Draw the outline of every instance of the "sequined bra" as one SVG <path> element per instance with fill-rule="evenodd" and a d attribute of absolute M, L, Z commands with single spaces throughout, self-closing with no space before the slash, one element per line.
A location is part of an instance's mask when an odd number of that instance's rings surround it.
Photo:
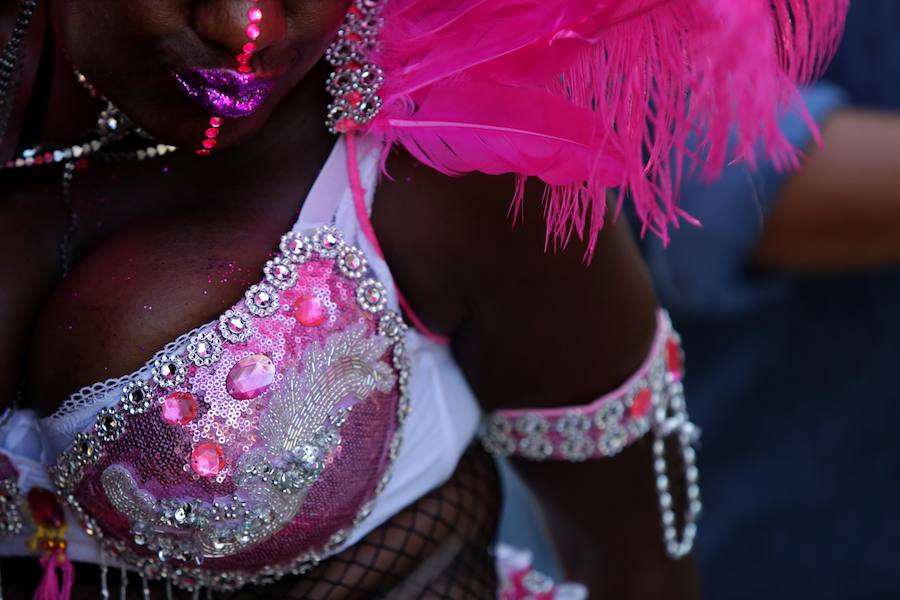
<path fill-rule="evenodd" d="M 228 590 L 301 572 L 355 541 L 450 476 L 462 452 L 474 436 L 481 416 L 476 402 L 447 349 L 407 329 L 400 314 L 389 270 L 360 232 L 347 182 L 344 140 L 339 141 L 311 191 L 296 226 L 280 240 L 279 253 L 266 264 L 260 281 L 218 318 L 171 343 L 134 374 L 82 390 L 49 417 L 37 421 L 21 410 L 9 419 L 32 427 L 40 447 L 23 450 L 35 440 L 0 427 L 1 472 L 7 487 L 0 486 L 0 503 L 35 486 L 50 485 L 64 502 L 70 523 L 71 560 L 121 564 L 150 578 L 167 578 L 180 587 Z M 13 518 L 0 547 L 2 555 L 27 554 Z M 365 182 L 373 185 L 377 175 L 377 148 L 370 148 L 359 163 Z"/>

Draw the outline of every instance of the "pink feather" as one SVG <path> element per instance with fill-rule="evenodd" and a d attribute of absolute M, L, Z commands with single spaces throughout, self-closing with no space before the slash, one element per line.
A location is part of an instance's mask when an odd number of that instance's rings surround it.
<path fill-rule="evenodd" d="M 796 165 L 797 156 L 777 127 L 779 115 L 797 103 L 796 87 L 822 73 L 841 35 L 847 0 L 455 0 L 386 0 L 380 51 L 371 58 L 385 69 L 384 107 L 368 129 L 405 148 L 424 163 L 449 174 L 477 171 L 492 174 L 511 172 L 546 181 L 545 210 L 549 240 L 565 243 L 574 234 L 587 240 L 589 257 L 603 222 L 608 188 L 618 188 L 618 204 L 630 198 L 646 228 L 666 239 L 667 228 L 685 217 L 677 207 L 679 181 L 687 168 L 700 168 L 705 177 L 714 178 L 732 159 L 753 162 L 759 149 L 780 168 Z M 514 201 L 522 202 L 522 182 Z M 697 151 L 686 151 L 691 138 Z"/>

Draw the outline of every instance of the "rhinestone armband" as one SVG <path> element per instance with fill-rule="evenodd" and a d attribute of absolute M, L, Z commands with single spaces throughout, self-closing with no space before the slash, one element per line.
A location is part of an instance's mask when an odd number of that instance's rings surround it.
<path fill-rule="evenodd" d="M 657 334 L 650 354 L 639 370 L 620 388 L 585 406 L 542 409 L 497 411 L 488 417 L 481 438 L 488 451 L 498 456 L 515 456 L 535 460 L 565 460 L 575 462 L 614 456 L 649 432 L 653 434 L 653 463 L 662 523 L 663 539 L 667 554 L 673 558 L 681 558 L 690 552 L 696 533 L 696 524 L 701 508 L 695 452 L 692 446 L 700 432 L 689 420 L 683 390 L 683 355 L 678 334 L 673 330 L 667 314 L 661 310 L 658 316 Z M 677 530 L 669 481 L 666 441 L 671 436 L 674 444 L 683 465 L 686 499 L 682 531 Z"/>

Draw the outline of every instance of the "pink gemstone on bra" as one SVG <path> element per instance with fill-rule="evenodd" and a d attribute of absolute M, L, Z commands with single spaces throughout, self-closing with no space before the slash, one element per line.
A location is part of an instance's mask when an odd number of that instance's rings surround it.
<path fill-rule="evenodd" d="M 218 474 L 224 466 L 225 462 L 224 452 L 220 446 L 213 442 L 204 442 L 197 445 L 194 449 L 191 455 L 191 466 L 195 473 L 203 477 L 212 477 Z"/>
<path fill-rule="evenodd" d="M 185 392 L 174 392 L 167 395 L 163 401 L 161 411 L 161 418 L 166 422 L 172 425 L 185 425 L 191 422 L 195 418 L 198 408 L 197 398 L 192 394 Z"/>
<path fill-rule="evenodd" d="M 646 415 L 650 410 L 652 403 L 652 393 L 649 388 L 645 388 L 636 393 L 631 406 L 629 409 L 629 415 L 633 418 L 640 418 Z"/>
<path fill-rule="evenodd" d="M 275 365 L 268 356 L 261 354 L 255 354 L 242 359 L 233 366 L 226 377 L 226 389 L 230 396 L 239 400 L 246 400 L 256 398 L 265 392 L 275 379 Z"/>
<path fill-rule="evenodd" d="M 321 325 L 327 318 L 325 307 L 319 299 L 313 296 L 302 296 L 293 304 L 294 315 L 298 322 L 307 327 L 315 327 Z"/>
<path fill-rule="evenodd" d="M 259 25 L 252 23 L 246 27 L 245 32 L 246 36 L 251 40 L 256 40 L 260 35 L 261 31 Z"/>

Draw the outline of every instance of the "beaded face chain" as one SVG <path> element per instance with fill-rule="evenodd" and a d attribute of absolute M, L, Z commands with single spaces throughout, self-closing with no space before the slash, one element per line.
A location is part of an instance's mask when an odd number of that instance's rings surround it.
<path fill-rule="evenodd" d="M 254 71 L 252 64 L 252 58 L 257 49 L 256 41 L 262 33 L 261 26 L 263 15 L 262 9 L 258 6 L 259 0 L 251 0 L 253 5 L 249 8 L 246 14 L 247 22 L 244 32 L 247 40 L 239 53 L 235 55 L 237 66 L 236 70 L 240 73 L 246 75 L 251 75 Z M 205 128 L 204 137 L 200 143 L 200 147 L 196 149 L 196 154 L 200 156 L 207 156 L 216 148 L 221 128 L 225 120 L 219 115 L 212 115 L 208 122 L 209 127 Z"/>

